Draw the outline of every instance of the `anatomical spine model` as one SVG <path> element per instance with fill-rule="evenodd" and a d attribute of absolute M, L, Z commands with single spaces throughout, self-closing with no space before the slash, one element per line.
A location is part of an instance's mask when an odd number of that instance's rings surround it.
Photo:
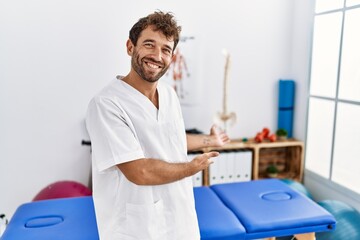
<path fill-rule="evenodd" d="M 228 84 L 228 80 L 230 65 L 230 54 L 225 50 L 223 50 L 223 54 L 224 54 L 226 58 L 224 75 L 223 88 L 223 106 L 222 112 L 218 112 L 216 118 L 222 122 L 224 127 L 224 131 L 226 132 L 228 127 L 228 124 L 232 125 L 235 123 L 236 119 L 236 114 L 233 112 L 228 113 L 227 104 Z"/>

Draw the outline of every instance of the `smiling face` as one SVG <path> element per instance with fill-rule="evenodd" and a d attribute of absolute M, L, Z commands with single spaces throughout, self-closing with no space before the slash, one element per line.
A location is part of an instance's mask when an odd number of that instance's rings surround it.
<path fill-rule="evenodd" d="M 163 35 L 161 31 L 154 31 L 152 27 L 150 26 L 141 32 L 141 34 L 135 46 L 129 39 L 127 44 L 128 49 L 128 53 L 132 56 L 131 63 L 132 69 L 144 80 L 151 83 L 156 82 L 165 74 L 169 67 L 172 59 L 173 53 L 174 42 L 172 39 L 168 39 Z"/>

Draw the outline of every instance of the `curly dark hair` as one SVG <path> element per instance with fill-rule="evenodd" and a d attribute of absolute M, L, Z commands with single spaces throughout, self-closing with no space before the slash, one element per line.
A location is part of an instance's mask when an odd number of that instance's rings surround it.
<path fill-rule="evenodd" d="M 178 26 L 176 20 L 171 12 L 165 13 L 161 11 L 155 11 L 154 13 L 150 14 L 146 17 L 140 18 L 138 22 L 134 24 L 134 25 L 129 32 L 129 37 L 131 41 L 135 46 L 142 31 L 149 26 L 154 26 L 154 31 L 161 31 L 165 35 L 167 39 L 173 38 L 174 42 L 174 46 L 173 51 L 174 51 L 179 41 L 181 29 L 181 26 Z"/>

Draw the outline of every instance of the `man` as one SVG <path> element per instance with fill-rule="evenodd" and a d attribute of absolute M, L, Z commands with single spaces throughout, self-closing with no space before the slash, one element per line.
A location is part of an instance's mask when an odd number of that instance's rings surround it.
<path fill-rule="evenodd" d="M 193 240 L 200 239 L 195 209 L 191 176 L 209 166 L 212 162 L 211 158 L 219 155 L 216 151 L 200 155 L 189 161 L 187 157 L 187 150 L 210 146 L 221 146 L 229 141 L 227 135 L 212 127 L 209 135 L 186 135 L 180 106 L 175 91 L 170 87 L 158 81 L 168 69 L 179 38 L 180 28 L 170 13 L 156 12 L 139 20 L 131 29 L 129 39 L 126 44 L 128 54 L 131 58 L 131 70 L 125 77 L 119 76 L 115 79 L 96 96 L 91 101 L 88 108 L 86 123 L 92 144 L 93 182 L 93 197 L 99 233 L 101 240 L 132 240 L 136 239 L 147 240 Z"/>

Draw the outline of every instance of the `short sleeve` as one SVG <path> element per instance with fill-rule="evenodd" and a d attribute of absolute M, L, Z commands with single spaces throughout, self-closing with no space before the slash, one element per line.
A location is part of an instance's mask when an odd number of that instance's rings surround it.
<path fill-rule="evenodd" d="M 119 104 L 105 97 L 96 96 L 89 104 L 86 116 L 86 126 L 90 137 L 92 150 L 92 157 L 98 171 L 102 171 L 118 164 L 142 158 L 144 158 L 144 154 L 142 150 L 131 122 Z"/>

